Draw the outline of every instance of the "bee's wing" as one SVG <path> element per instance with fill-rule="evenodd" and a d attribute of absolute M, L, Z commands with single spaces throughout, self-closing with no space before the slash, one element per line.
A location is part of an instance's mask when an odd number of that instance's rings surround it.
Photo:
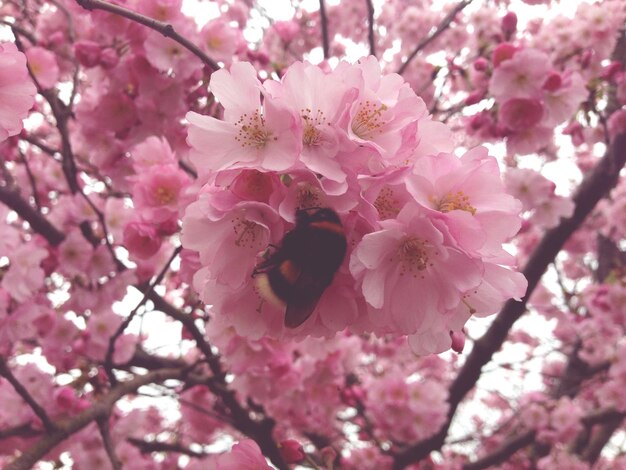
<path fill-rule="evenodd" d="M 293 285 L 293 289 L 291 298 L 287 303 L 284 323 L 287 328 L 295 328 L 299 326 L 307 320 L 313 312 L 319 301 L 322 294 L 328 285 L 325 279 L 317 279 L 309 273 L 302 271 Z"/>

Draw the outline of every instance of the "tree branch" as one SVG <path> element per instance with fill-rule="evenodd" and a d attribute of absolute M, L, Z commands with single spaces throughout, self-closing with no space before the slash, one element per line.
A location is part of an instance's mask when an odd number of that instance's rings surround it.
<path fill-rule="evenodd" d="M 3 357 L 0 357 L 0 375 L 6 379 L 20 396 L 29 406 L 41 421 L 47 431 L 51 431 L 55 429 L 55 424 L 51 421 L 43 407 L 32 397 L 30 393 L 16 378 L 8 367 Z"/>
<path fill-rule="evenodd" d="M 59 245 L 65 238 L 65 234 L 52 225 L 43 215 L 29 204 L 19 193 L 16 189 L 12 189 L 6 186 L 0 186 L 0 202 L 2 202 L 8 207 L 16 212 L 24 220 L 29 223 L 32 229 L 44 237 L 53 246 Z"/>
<path fill-rule="evenodd" d="M 497 449 L 491 453 L 473 462 L 467 463 L 462 466 L 463 470 L 481 470 L 504 462 L 510 457 L 518 451 L 530 445 L 535 441 L 536 435 L 536 430 L 528 430 L 508 440 Z M 580 421 L 586 426 L 591 426 L 595 424 L 603 423 L 607 426 L 613 425 L 616 421 L 618 427 L 624 417 L 624 413 L 619 413 L 613 410 L 603 410 L 598 412 L 585 416 Z"/>
<path fill-rule="evenodd" d="M 118 400 L 126 395 L 134 392 L 141 387 L 153 383 L 159 383 L 166 380 L 183 378 L 185 371 L 178 369 L 164 369 L 153 371 L 120 384 L 86 410 L 67 421 L 55 423 L 56 430 L 49 432 L 7 466 L 4 470 L 28 470 L 58 444 L 96 420 L 109 416 L 112 408 Z"/>
<path fill-rule="evenodd" d="M 177 33 L 172 25 L 167 23 L 150 18 L 128 9 L 102 0 L 76 0 L 79 5 L 88 10 L 102 10 L 128 19 L 148 27 L 175 41 L 200 59 L 206 65 L 214 71 L 219 70 L 220 66 L 215 61 L 209 57 L 197 46 L 191 41 Z"/>
<path fill-rule="evenodd" d="M 195 451 L 177 443 L 161 442 L 155 440 L 153 441 L 149 441 L 133 437 L 128 437 L 127 441 L 139 449 L 142 454 L 146 454 L 154 452 L 164 452 L 177 453 L 190 456 L 191 457 L 201 458 L 207 455 L 206 453 Z"/>
<path fill-rule="evenodd" d="M 372 0 L 366 0 L 367 7 L 368 11 L 368 35 L 369 51 L 369 55 L 376 56 L 375 44 L 374 23 L 374 6 Z"/>
<path fill-rule="evenodd" d="M 329 43 L 328 22 L 325 5 L 325 0 L 319 0 L 320 6 L 320 15 L 321 31 L 323 51 L 324 59 L 329 59 Z"/>
<path fill-rule="evenodd" d="M 574 198 L 575 208 L 573 215 L 567 219 L 562 219 L 559 225 L 547 232 L 528 260 L 523 272 L 528 281 L 528 290 L 521 302 L 511 300 L 506 303 L 486 333 L 476 341 L 472 350 L 449 389 L 449 399 L 450 407 L 447 421 L 437 434 L 427 440 L 419 442 L 397 454 L 394 463 L 394 468 L 399 469 L 425 458 L 432 451 L 442 446 L 459 403 L 474 386 L 479 378 L 483 367 L 501 347 L 513 325 L 525 311 L 528 300 L 537 286 L 545 270 L 553 261 L 567 240 L 580 226 L 599 201 L 616 185 L 620 171 L 626 161 L 626 134 L 620 134 L 614 139 L 603 158 L 581 183 Z"/>
<path fill-rule="evenodd" d="M 122 470 L 122 465 L 120 461 L 115 452 L 115 449 L 111 439 L 109 423 L 110 415 L 107 415 L 96 420 L 98 426 L 105 450 L 109 458 L 113 470 Z"/>
<path fill-rule="evenodd" d="M 410 63 L 420 51 L 426 47 L 447 29 L 455 19 L 456 15 L 460 12 L 472 2 L 472 0 L 463 0 L 452 10 L 444 18 L 434 31 L 419 43 L 396 72 L 401 75 L 402 75 Z"/>

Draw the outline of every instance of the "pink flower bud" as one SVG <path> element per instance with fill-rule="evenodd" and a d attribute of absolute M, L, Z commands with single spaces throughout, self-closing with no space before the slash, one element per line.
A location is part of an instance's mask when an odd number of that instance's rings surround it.
<path fill-rule="evenodd" d="M 483 98 L 485 94 L 483 90 L 475 90 L 466 97 L 465 101 L 465 105 L 469 106 L 477 103 L 481 101 Z"/>
<path fill-rule="evenodd" d="M 64 33 L 60 31 L 57 31 L 53 33 L 47 38 L 47 41 L 45 41 L 46 45 L 51 46 L 60 45 L 66 42 L 66 39 Z"/>
<path fill-rule="evenodd" d="M 479 57 L 474 61 L 473 66 L 476 71 L 484 71 L 488 69 L 489 63 L 484 57 Z"/>
<path fill-rule="evenodd" d="M 517 48 L 511 43 L 506 42 L 500 44 L 493 50 L 492 54 L 492 58 L 493 66 L 495 67 L 499 66 L 503 62 L 512 58 L 515 53 L 517 52 Z"/>
<path fill-rule="evenodd" d="M 157 232 L 159 236 L 170 236 L 179 231 L 178 221 L 177 218 L 173 217 L 162 222 L 156 227 Z"/>
<path fill-rule="evenodd" d="M 80 40 L 74 43 L 74 53 L 79 63 L 85 67 L 94 67 L 100 63 L 101 51 L 101 46 L 95 42 L 87 40 Z"/>
<path fill-rule="evenodd" d="M 517 15 L 513 12 L 508 12 L 502 19 L 501 25 L 501 29 L 503 33 L 507 38 L 511 36 L 516 30 L 517 24 Z"/>
<path fill-rule="evenodd" d="M 617 76 L 622 72 L 623 66 L 620 61 L 613 61 L 603 69 L 600 75 L 600 79 L 601 78 L 608 81 L 616 81 Z"/>
<path fill-rule="evenodd" d="M 108 69 L 114 68 L 119 62 L 119 57 L 117 51 L 112 48 L 106 48 L 102 50 L 100 58 L 100 64 L 103 68 Z"/>
<path fill-rule="evenodd" d="M 463 331 L 455 332 L 451 330 L 450 334 L 452 342 L 451 345 L 451 349 L 457 353 L 461 354 L 464 348 L 465 344 L 465 335 Z"/>
<path fill-rule="evenodd" d="M 292 439 L 288 439 L 283 441 L 279 444 L 280 453 L 287 464 L 293 464 L 298 463 L 304 460 L 305 456 L 304 452 L 301 445 L 298 441 Z"/>
<path fill-rule="evenodd" d="M 54 398 L 57 405 L 63 410 L 67 411 L 73 408 L 76 402 L 76 396 L 74 391 L 71 387 L 67 386 L 63 386 L 56 390 L 54 394 Z"/>
<path fill-rule="evenodd" d="M 593 50 L 591 49 L 585 49 L 579 57 L 580 66 L 584 69 L 589 67 L 593 58 L 594 54 L 595 55 Z"/>
<path fill-rule="evenodd" d="M 551 71 L 543 85 L 543 89 L 550 92 L 554 92 L 560 88 L 562 84 L 562 79 L 560 74 L 555 71 Z"/>

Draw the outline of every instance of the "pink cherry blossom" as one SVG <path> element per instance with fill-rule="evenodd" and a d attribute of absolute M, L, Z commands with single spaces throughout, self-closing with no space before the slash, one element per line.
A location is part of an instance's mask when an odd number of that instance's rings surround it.
<path fill-rule="evenodd" d="M 257 444 L 252 439 L 247 439 L 239 442 L 234 445 L 230 452 L 223 454 L 215 460 L 216 470 L 271 470 L 271 468 L 266 462 Z"/>
<path fill-rule="evenodd" d="M 550 71 L 550 64 L 549 57 L 541 51 L 528 48 L 515 53 L 512 58 L 503 62 L 495 69 L 490 82 L 490 90 L 496 98 L 501 98 L 507 96 L 519 98 L 531 98 L 540 93 L 541 87 L 546 77 Z"/>
<path fill-rule="evenodd" d="M 0 143 L 10 136 L 18 134 L 22 128 L 22 121 L 27 115 L 34 102 L 36 88 L 28 76 L 25 56 L 11 43 L 0 43 L 0 63 L 2 72 L 0 74 Z"/>
<path fill-rule="evenodd" d="M 356 248 L 350 260 L 350 271 L 361 284 L 361 289 L 367 303 L 375 309 L 387 311 L 393 325 L 407 335 L 425 330 L 437 321 L 438 312 L 456 307 L 461 300 L 463 293 L 479 285 L 482 272 L 481 264 L 463 252 L 447 244 L 443 233 L 425 217 L 420 217 L 418 208 L 408 204 L 399 214 L 397 220 L 381 222 L 383 230 L 366 235 Z"/>
<path fill-rule="evenodd" d="M 281 107 L 270 97 L 266 96 L 262 110 L 260 103 L 261 89 L 254 70 L 249 63 L 237 63 L 232 65 L 230 71 L 221 70 L 212 74 L 210 83 L 211 91 L 224 107 L 224 121 L 192 112 L 186 114 L 190 124 L 188 141 L 194 150 L 190 156 L 200 174 L 210 171 L 246 167 L 253 168 L 257 165 L 268 170 L 286 170 L 294 166 L 301 145 L 295 139 L 298 122 L 291 112 Z"/>
<path fill-rule="evenodd" d="M 38 83 L 45 89 L 53 87 L 59 79 L 59 68 L 57 64 L 55 54 L 41 47 L 33 47 L 26 50 L 26 55 L 30 69 Z"/>

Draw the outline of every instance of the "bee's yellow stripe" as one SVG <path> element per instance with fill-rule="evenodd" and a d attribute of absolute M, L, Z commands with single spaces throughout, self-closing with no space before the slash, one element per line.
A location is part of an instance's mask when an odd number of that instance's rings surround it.
<path fill-rule="evenodd" d="M 300 275 L 301 271 L 293 262 L 289 260 L 285 260 L 280 264 L 278 268 L 280 273 L 289 284 L 295 284 Z"/>
<path fill-rule="evenodd" d="M 331 221 L 321 221 L 317 222 L 311 222 L 308 226 L 323 230 L 326 230 L 344 236 L 344 231 L 342 225 L 336 223 Z"/>

